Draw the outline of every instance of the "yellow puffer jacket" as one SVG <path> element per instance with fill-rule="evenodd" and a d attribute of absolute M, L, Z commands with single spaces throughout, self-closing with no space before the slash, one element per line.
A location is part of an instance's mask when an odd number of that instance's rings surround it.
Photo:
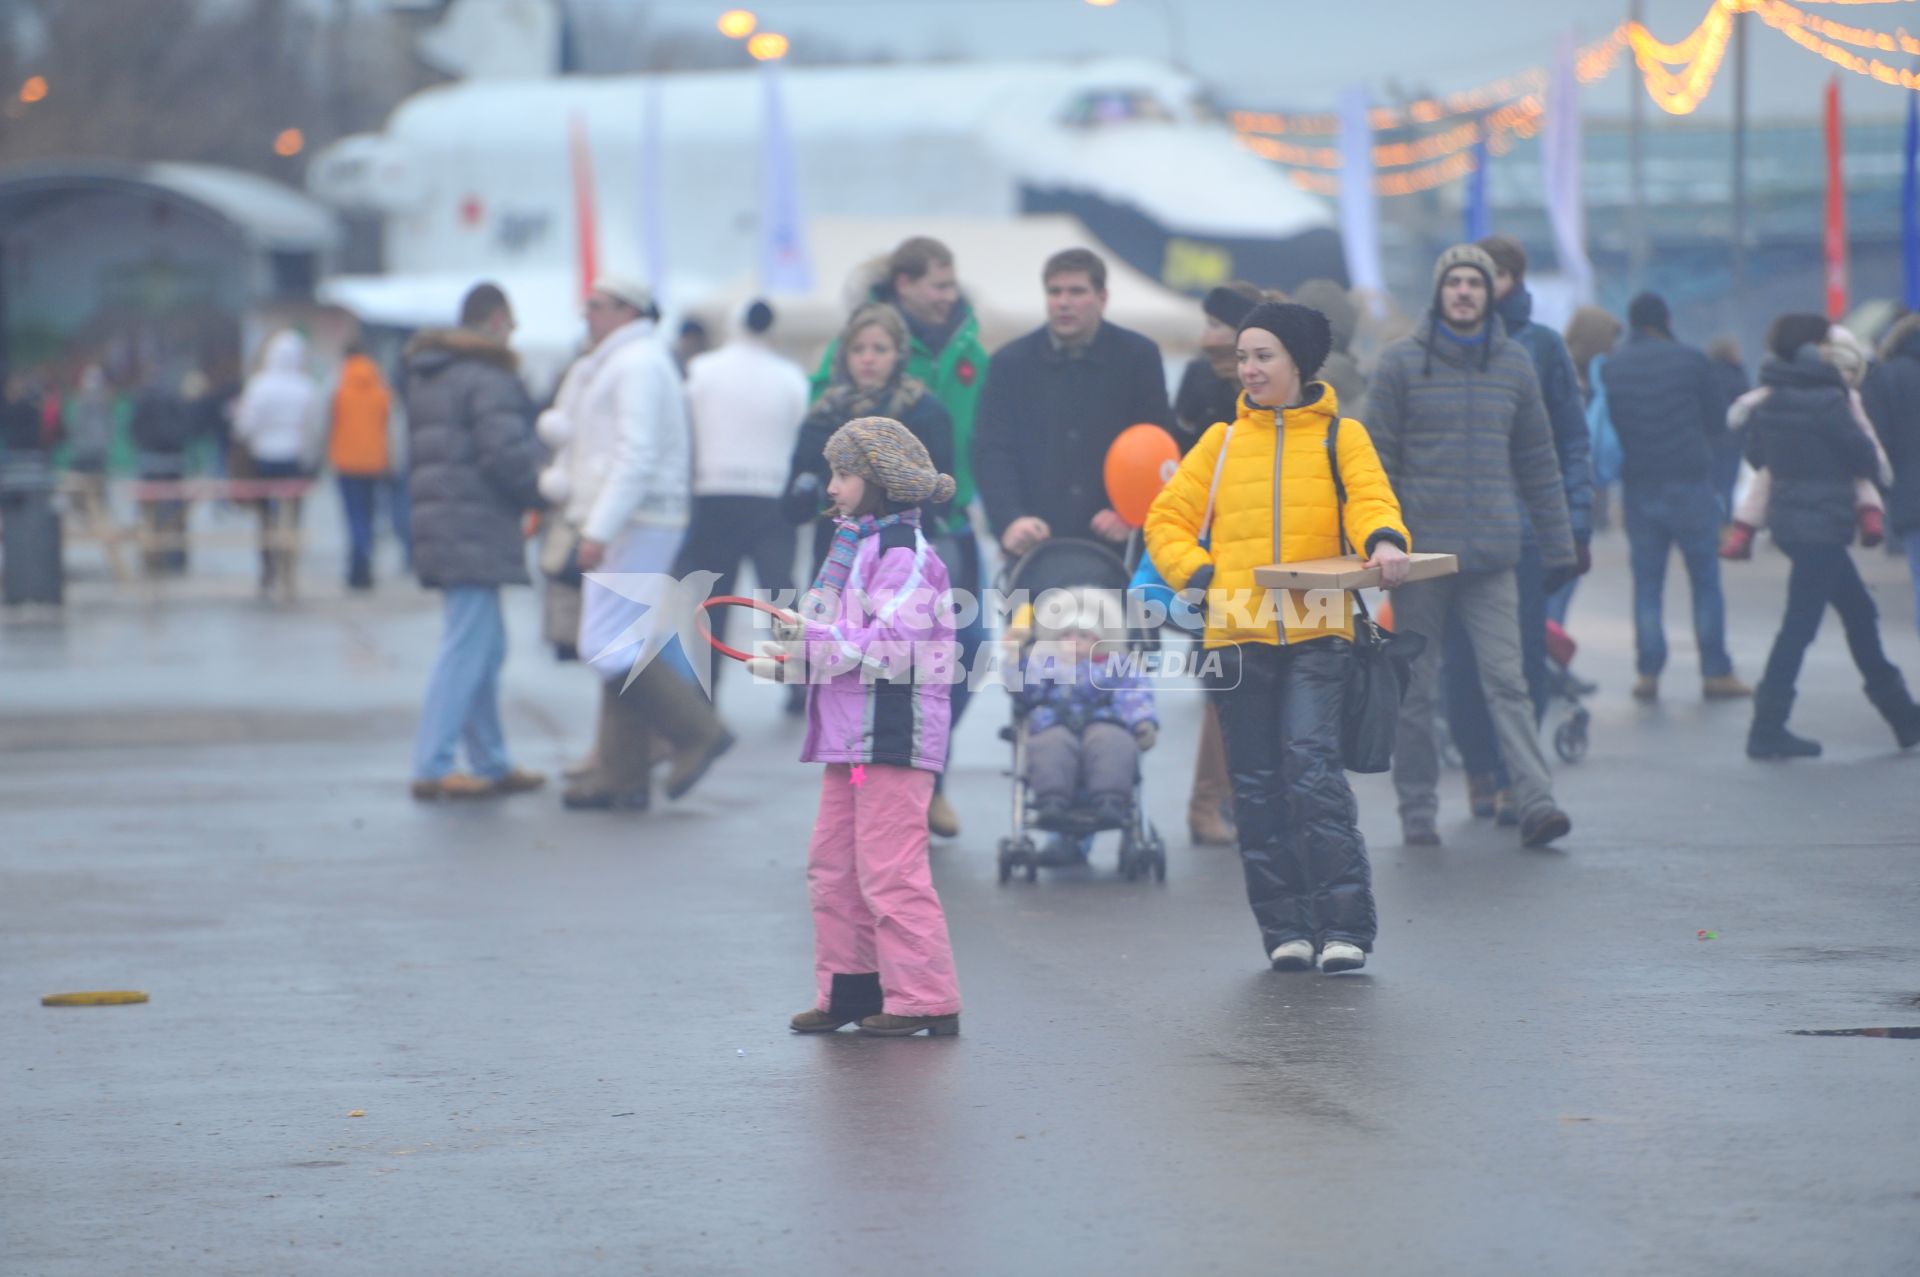
<path fill-rule="evenodd" d="M 1242 643 L 1293 643 L 1336 635 L 1352 640 L 1352 601 L 1345 593 L 1281 591 L 1271 598 L 1254 584 L 1253 569 L 1271 564 L 1329 557 L 1341 553 L 1335 491 L 1326 450 L 1327 435 L 1339 408 L 1332 388 L 1317 381 L 1307 387 L 1311 402 L 1284 411 L 1284 431 L 1276 429 L 1276 411 L 1251 404 L 1242 394 L 1229 442 L 1226 423 L 1214 424 L 1189 453 L 1151 507 L 1144 527 L 1147 549 L 1169 583 L 1179 590 L 1206 565 L 1214 566 L 1204 644 L 1208 649 Z M 1361 422 L 1344 418 L 1336 442 L 1347 495 L 1345 522 L 1349 543 L 1364 557 L 1381 538 L 1412 548 L 1400 510 L 1370 438 Z M 1209 551 L 1198 543 L 1213 474 L 1224 443 L 1226 456 L 1215 501 Z"/>

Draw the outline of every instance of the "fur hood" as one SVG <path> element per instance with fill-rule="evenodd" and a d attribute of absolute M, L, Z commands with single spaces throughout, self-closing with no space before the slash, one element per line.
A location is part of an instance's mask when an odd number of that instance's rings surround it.
<path fill-rule="evenodd" d="M 519 359 L 512 350 L 487 335 L 463 328 L 421 330 L 409 342 L 405 351 L 405 359 L 409 366 L 429 366 L 461 359 L 473 359 L 488 363 L 510 373 L 518 372 Z"/>

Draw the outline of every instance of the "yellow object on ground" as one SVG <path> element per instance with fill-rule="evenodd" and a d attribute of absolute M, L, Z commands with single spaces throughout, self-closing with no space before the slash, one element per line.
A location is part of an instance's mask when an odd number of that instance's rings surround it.
<path fill-rule="evenodd" d="M 133 991 L 91 991 L 49 995 L 41 998 L 41 1005 L 51 1007 L 104 1006 L 138 1004 L 148 1003 L 149 999 L 145 992 Z"/>

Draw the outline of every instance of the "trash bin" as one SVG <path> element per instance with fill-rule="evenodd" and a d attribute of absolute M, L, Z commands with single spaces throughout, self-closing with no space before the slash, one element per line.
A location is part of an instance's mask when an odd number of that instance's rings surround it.
<path fill-rule="evenodd" d="M 31 603 L 61 604 L 63 592 L 63 573 L 61 527 L 54 500 L 55 474 L 44 455 L 15 453 L 0 458 L 0 596 L 8 606 Z"/>

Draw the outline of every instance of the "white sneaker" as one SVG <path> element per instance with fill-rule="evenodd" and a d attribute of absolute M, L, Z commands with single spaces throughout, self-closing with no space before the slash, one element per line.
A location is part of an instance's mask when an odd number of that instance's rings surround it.
<path fill-rule="evenodd" d="M 1361 969 L 1366 963 L 1366 953 L 1357 946 L 1345 941 L 1327 941 L 1319 956 L 1319 963 L 1322 973 L 1330 974 Z"/>
<path fill-rule="evenodd" d="M 1284 943 L 1273 950 L 1270 956 L 1273 969 L 1283 971 L 1298 971 L 1311 969 L 1314 963 L 1314 950 L 1311 942 L 1303 938 Z"/>

